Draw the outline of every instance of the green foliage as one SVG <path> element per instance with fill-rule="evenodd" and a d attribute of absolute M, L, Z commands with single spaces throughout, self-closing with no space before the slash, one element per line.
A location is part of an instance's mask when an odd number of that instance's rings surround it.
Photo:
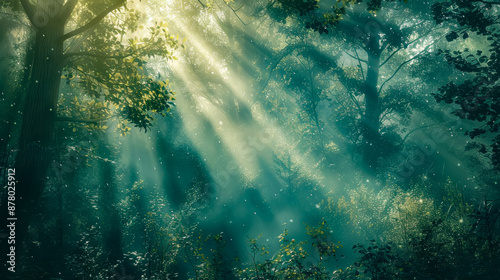
<path fill-rule="evenodd" d="M 22 9 L 22 7 L 20 1 L 14 0 L 4 0 L 0 1 L 0 10 L 5 10 L 9 11 L 10 10 L 14 11 L 18 11 Z"/>
<path fill-rule="evenodd" d="M 64 206 L 54 210 L 72 217 L 56 216 L 38 221 L 44 224 L 38 235 L 32 234 L 33 243 L 30 248 L 45 254 L 50 243 L 43 239 L 44 229 L 48 239 L 58 233 L 58 224 L 69 224 L 61 228 L 60 242 L 69 273 L 75 279 L 128 279 L 115 274 L 123 267 L 136 279 L 459 279 L 484 279 L 498 274 L 500 256 L 498 224 L 499 213 L 494 203 L 486 199 L 475 209 L 462 189 L 450 182 L 437 191 L 446 194 L 444 198 L 430 195 L 429 187 L 413 186 L 408 190 L 392 184 L 378 192 L 367 186 L 354 186 L 342 197 L 325 197 L 325 189 L 347 185 L 332 179 L 331 172 L 359 180 L 343 170 L 357 156 L 336 158 L 331 155 L 351 150 L 338 142 L 340 137 L 324 133 L 336 123 L 340 132 L 354 147 L 362 142 L 360 127 L 363 114 L 364 69 L 357 53 L 350 49 L 354 63 L 345 54 L 325 55 L 333 49 L 342 49 L 342 45 L 320 44 L 315 32 L 259 47 L 257 54 L 269 59 L 280 45 L 292 41 L 311 41 L 311 48 L 299 47 L 287 53 L 276 68 L 281 72 L 269 94 L 268 107 L 256 109 L 265 127 L 272 127 L 271 133 L 285 131 L 278 141 L 272 135 L 255 153 L 265 150 L 266 155 L 257 155 L 258 178 L 248 184 L 257 187 L 273 176 L 273 185 L 266 194 L 278 194 L 279 187 L 288 186 L 285 204 L 312 204 L 301 213 L 312 220 L 323 217 L 319 225 L 305 225 L 306 238 L 299 239 L 296 232 L 286 229 L 271 243 L 262 244 L 261 237 L 248 238 L 248 250 L 231 264 L 232 248 L 226 244 L 228 233 L 202 231 L 195 221 L 196 215 L 204 212 L 201 193 L 192 192 L 184 205 L 168 205 L 165 193 L 183 192 L 184 184 L 177 184 L 174 177 L 187 176 L 194 165 L 181 165 L 178 172 L 171 166 L 180 163 L 173 158 L 187 155 L 171 145 L 191 145 L 181 137 L 203 140 L 194 144 L 199 147 L 218 137 L 220 146 L 200 155 L 207 162 L 207 168 L 221 167 L 209 157 L 217 153 L 217 161 L 225 161 L 225 144 L 240 136 L 229 131 L 238 127 L 233 120 L 239 117 L 252 127 L 244 132 L 258 134 L 253 107 L 247 117 L 242 111 L 254 104 L 245 83 L 232 79 L 251 68 L 262 68 L 244 47 L 238 50 L 247 70 L 231 68 L 234 61 L 230 48 L 242 44 L 236 37 L 244 36 L 257 46 L 261 29 L 256 32 L 227 32 L 226 25 L 245 8 L 218 12 L 213 18 L 208 16 L 185 28 L 194 34 L 211 34 L 214 46 L 202 48 L 211 63 L 207 68 L 220 67 L 231 91 L 243 91 L 244 99 L 231 95 L 222 97 L 225 86 L 219 84 L 207 73 L 187 70 L 183 78 L 195 77 L 187 72 L 207 75 L 198 81 L 186 81 L 186 88 L 196 88 L 207 83 L 209 90 L 204 100 L 193 94 L 193 100 L 206 110 L 182 121 L 186 125 L 195 124 L 181 136 L 170 134 L 167 141 L 160 132 L 144 144 L 152 150 L 144 155 L 132 152 L 127 160 L 130 167 L 116 182 L 116 201 L 103 201 L 98 191 L 113 178 L 87 180 L 79 189 L 66 190 Z M 165 78 L 157 74 L 152 60 L 175 60 L 174 50 L 182 46 L 178 39 L 170 35 L 164 23 L 151 21 L 149 26 L 140 26 L 146 20 L 142 12 L 124 7 L 110 15 L 97 27 L 68 42 L 63 81 L 58 117 L 69 122 L 57 137 L 61 140 L 108 129 L 108 122 L 117 117 L 117 122 L 111 122 L 122 135 L 130 133 L 129 123 L 148 131 L 158 115 L 165 115 L 173 105 L 174 94 Z M 332 11 L 321 10 L 315 1 L 273 1 L 267 8 L 272 17 L 291 28 L 290 20 L 295 20 L 320 33 L 325 33 L 345 15 L 343 8 L 362 1 L 338 1 Z M 391 86 L 380 90 L 381 133 L 389 143 L 380 153 L 396 151 L 389 144 L 398 142 L 398 127 L 418 123 L 409 121 L 412 110 L 409 86 Z M 488 52 L 464 51 L 455 53 L 443 51 L 444 57 L 466 73 L 483 72 L 492 58 Z M 70 20 L 71 27 L 83 25 L 98 14 L 109 1 L 80 1 L 77 15 Z M 393 26 L 386 25 L 391 32 L 382 29 L 380 40 L 391 52 L 403 48 L 409 36 Z M 338 222 L 339 217 L 349 221 L 353 234 L 341 236 L 343 242 L 355 242 L 353 257 L 343 261 L 341 270 L 334 262 L 343 250 L 337 238 L 346 224 Z M 286 210 L 268 207 L 273 198 L 259 197 L 245 203 L 259 210 L 265 206 L 268 226 Z M 216 215 L 233 219 L 247 218 L 239 213 L 227 213 L 231 207 L 242 207 L 233 189 L 219 192 L 232 198 Z M 87 158 L 83 162 L 96 169 L 100 167 L 91 159 L 100 143 L 91 143 L 90 148 L 74 147 L 75 154 Z M 112 259 L 107 251 L 108 232 L 116 233 L 120 260 Z M 143 167 L 156 170 L 159 163 L 167 175 L 148 170 L 143 174 L 136 156 L 154 158 L 154 164 Z M 394 57 L 398 68 L 409 53 L 384 54 L 388 61 Z M 98 220 L 111 214 L 110 208 L 119 214 L 112 226 Z M 221 57 L 210 53 L 227 42 L 235 44 L 224 48 L 229 56 Z M 384 1 L 364 1 L 371 13 L 376 13 Z M 454 30 L 447 38 L 452 42 L 472 35 Z M 216 31 L 203 25 L 211 21 L 227 24 Z M 272 155 L 279 175 L 265 169 Z M 203 59 L 192 56 L 193 68 L 204 68 Z M 159 184 L 154 186 L 137 178 L 146 174 Z M 234 156 L 241 152 L 241 145 L 235 145 L 226 152 Z M 138 141 L 130 141 L 123 148 L 133 150 Z M 182 16 L 175 14 L 180 29 L 184 29 Z M 472 90 L 466 87 L 450 87 L 457 92 Z M 477 55 L 477 64 L 462 59 Z M 237 184 L 236 173 L 231 172 L 231 185 Z M 49 195 L 54 197 L 55 186 L 48 186 Z M 494 103 L 488 100 L 489 111 L 495 111 Z M 56 201 L 51 196 L 42 207 Z M 212 227 L 212 216 L 207 218 L 207 227 Z M 278 118 L 278 123 L 266 123 L 274 117 Z M 327 201 L 317 206 L 318 197 Z M 215 1 L 201 2 L 210 7 Z M 38 275 L 56 275 L 43 271 Z M 220 201 L 227 198 L 220 196 L 213 199 Z M 110 163 L 104 154 L 100 159 Z M 222 162 L 230 168 L 233 162 Z M 226 112 L 229 107 L 236 113 Z"/>
<path fill-rule="evenodd" d="M 120 264 L 111 264 L 106 260 L 105 253 L 101 248 L 101 245 L 99 241 L 100 236 L 98 233 L 98 228 L 92 225 L 88 230 L 80 233 L 80 239 L 76 242 L 74 254 L 66 256 L 67 265 L 72 269 L 72 276 L 76 279 L 85 279 L 90 276 L 96 279 L 105 279 L 110 276 L 112 269 L 117 267 Z"/>
<path fill-rule="evenodd" d="M 230 262 L 225 251 L 226 245 L 222 232 L 217 234 L 209 235 L 204 237 L 202 232 L 199 232 L 195 241 L 189 244 L 189 247 L 185 247 L 184 254 L 184 261 L 188 263 L 192 270 L 192 276 L 190 280 L 227 279 L 232 272 L 229 266 Z"/>
<path fill-rule="evenodd" d="M 148 195 L 144 188 L 145 184 L 140 181 L 134 184 L 128 192 L 126 199 L 122 200 L 120 207 L 123 211 L 122 218 L 135 217 L 127 223 L 125 228 L 128 238 L 129 245 L 123 248 L 130 250 L 127 254 L 136 269 L 135 275 L 140 275 L 141 279 L 194 279 L 198 280 L 223 279 L 231 273 L 230 262 L 226 250 L 226 244 L 223 233 L 213 234 L 206 234 L 199 230 L 197 224 L 193 222 L 193 217 L 200 208 L 195 208 L 199 206 L 200 195 L 195 192 L 191 192 L 187 202 L 178 211 L 166 211 L 168 205 L 162 196 L 158 194 Z M 151 196 L 155 203 L 146 214 L 141 214 L 141 202 Z M 135 240 L 142 240 L 144 251 L 134 250 L 134 244 Z M 179 268 L 187 266 L 189 277 L 178 273 Z"/>
<path fill-rule="evenodd" d="M 174 93 L 169 87 L 169 81 L 154 77 L 147 68 L 148 59 L 153 58 L 177 59 L 171 52 L 182 45 L 175 37 L 169 34 L 165 22 L 158 22 L 147 28 L 139 24 L 137 19 L 142 15 L 133 9 L 125 11 L 124 16 L 135 18 L 124 23 L 117 18 L 104 22 L 102 28 L 96 29 L 88 36 L 80 51 L 73 51 L 65 55 L 69 60 L 63 77 L 70 86 L 77 87 L 93 98 L 104 100 L 107 107 L 107 113 L 120 116 L 127 121 L 146 131 L 153 125 L 155 113 L 164 116 L 174 105 Z M 127 123 L 119 123 L 118 128 L 122 134 L 127 134 L 127 129 L 122 127 Z M 131 36 L 134 32 L 141 33 L 141 37 Z"/>
<path fill-rule="evenodd" d="M 464 74 L 470 75 L 468 79 L 461 83 L 450 82 L 442 86 L 435 95 L 436 101 L 459 105 L 458 109 L 454 110 L 454 114 L 462 119 L 474 121 L 479 124 L 465 133 L 473 139 L 479 136 L 487 136 L 491 142 L 487 146 L 481 143 L 476 143 L 475 148 L 482 154 L 489 156 L 494 169 L 500 169 L 500 137 L 499 133 L 500 125 L 500 116 L 499 112 L 500 102 L 498 97 L 500 77 L 497 72 L 500 67 L 500 32 L 497 14 L 500 7 L 499 2 L 487 1 L 467 1 L 455 0 L 437 3 L 433 5 L 433 13 L 435 21 L 440 24 L 448 24 L 453 25 L 458 24 L 459 28 L 452 29 L 446 37 L 448 42 L 457 41 L 465 42 L 473 40 L 475 49 L 471 50 L 463 47 L 441 50 L 437 53 L 444 56 L 449 63 Z"/>
<path fill-rule="evenodd" d="M 230 269 L 222 233 L 205 236 L 201 233 L 184 236 L 180 245 L 184 253 L 180 255 L 164 252 L 168 255 L 183 259 L 191 268 L 191 279 L 223 279 L 233 277 L 237 279 L 413 279 L 443 279 L 463 275 L 474 277 L 482 277 L 496 273 L 500 249 L 497 231 L 493 225 L 497 222 L 498 214 L 492 211 L 492 203 L 485 204 L 485 208 L 473 211 L 471 206 L 466 203 L 462 193 L 450 182 L 445 187 L 446 195 L 437 207 L 433 199 L 426 197 L 417 190 L 410 192 L 403 191 L 396 187 L 389 188 L 378 195 L 364 187 L 350 192 L 352 199 L 329 200 L 325 209 L 347 214 L 362 240 L 374 233 L 379 241 L 373 239 L 367 244 L 357 244 L 352 247 L 358 256 L 353 264 L 343 269 L 333 269 L 331 260 L 336 260 L 337 253 L 342 247 L 339 242 L 332 242 L 331 237 L 332 232 L 325 219 L 316 226 L 306 225 L 306 232 L 311 241 L 300 241 L 290 237 L 289 231 L 285 229 L 278 237 L 279 249 L 271 256 L 269 246 L 259 243 L 260 237 L 248 239 L 250 260 L 245 262 L 239 258 L 234 259 L 232 269 Z M 380 229 L 375 231 L 370 228 Z"/>
<path fill-rule="evenodd" d="M 369 247 L 362 244 L 358 244 L 353 246 L 354 251 L 360 255 L 359 260 L 354 263 L 354 266 L 361 270 L 363 275 L 370 275 L 372 280 L 397 278 L 397 273 L 399 270 L 395 269 L 394 262 L 396 258 L 393 253 L 391 244 L 380 245 L 374 240 L 370 240 Z M 354 274 L 357 276 L 361 274 L 357 269 Z"/>
<path fill-rule="evenodd" d="M 268 279 L 272 278 L 279 279 L 299 279 L 304 277 L 305 270 L 303 263 L 307 255 L 306 251 L 303 249 L 307 242 L 303 241 L 298 242 L 294 239 L 289 239 L 288 234 L 289 236 L 288 230 L 285 229 L 283 233 L 278 236 L 280 247 L 279 251 L 269 259 L 262 261 L 258 260 L 258 254 L 263 255 L 270 254 L 266 247 L 257 243 L 258 239 L 249 238 L 251 254 L 251 262 L 241 269 L 237 269 L 236 274 L 245 279 Z"/>
<path fill-rule="evenodd" d="M 326 260 L 330 257 L 335 257 L 337 249 L 341 248 L 340 242 L 336 243 L 330 240 L 331 231 L 326 225 L 326 221 L 322 221 L 318 226 L 314 227 L 310 226 L 306 226 L 307 233 L 311 239 L 311 246 L 308 246 L 308 241 L 296 241 L 294 238 L 290 239 L 288 230 L 286 228 L 278 238 L 281 248 L 270 258 L 262 258 L 269 254 L 269 248 L 258 243 L 258 238 L 249 238 L 251 262 L 241 264 L 238 258 L 235 273 L 240 279 L 317 279 L 330 279 L 328 271 L 325 265 Z M 310 252 L 316 252 L 319 258 L 317 259 L 311 257 Z"/>
<path fill-rule="evenodd" d="M 336 244 L 330 240 L 332 231 L 327 225 L 327 221 L 323 220 L 318 227 L 312 227 L 308 225 L 306 226 L 307 234 L 312 240 L 312 246 L 316 249 L 319 256 L 319 265 L 321 266 L 322 260 L 331 257 L 336 257 L 337 250 L 343 247 L 340 241 Z"/>
<path fill-rule="evenodd" d="M 337 0 L 328 10 L 322 9 L 319 5 L 318 0 L 281 0 L 271 2 L 267 7 L 267 11 L 271 18 L 279 22 L 285 23 L 288 18 L 299 17 L 301 22 L 305 23 L 305 27 L 308 29 L 312 29 L 320 34 L 328 34 L 330 29 L 343 19 L 343 16 L 349 7 L 364 2 L 361 0 Z M 369 12 L 375 13 L 382 7 L 382 0 L 369 0 L 366 7 Z M 389 2 L 395 0 L 385 0 Z M 406 3 L 408 0 L 402 0 Z"/>
<path fill-rule="evenodd" d="M 499 214 L 491 201 L 486 201 L 475 210 L 467 202 L 463 192 L 450 181 L 442 188 L 446 195 L 438 203 L 418 190 L 404 191 L 396 186 L 389 187 L 378 194 L 366 187 L 350 190 L 350 198 L 330 199 L 323 204 L 325 219 L 314 226 L 306 224 L 305 231 L 310 240 L 300 240 L 292 237 L 286 228 L 277 238 L 278 248 L 273 252 L 273 244 L 261 244 L 260 237 L 248 238 L 248 258 L 236 258 L 231 262 L 223 233 L 207 234 L 197 228 L 191 217 L 200 211 L 196 202 L 200 198 L 195 191 L 190 196 L 187 203 L 175 211 L 168 211 L 168 205 L 158 193 L 148 193 L 145 182 L 137 181 L 130 188 L 117 206 L 123 223 L 123 248 L 126 259 L 113 263 L 108 260 L 101 244 L 103 236 L 98 224 L 90 225 L 88 229 L 79 233 L 79 241 L 71 245 L 72 254 L 64 255 L 75 279 L 84 279 L 90 275 L 95 279 L 109 279 L 127 267 L 123 273 L 141 279 L 188 279 L 199 280 L 222 279 L 294 279 L 320 280 L 333 279 L 444 279 L 471 279 L 484 278 L 499 273 L 500 245 L 498 226 Z M 340 242 L 333 241 L 333 232 L 327 221 L 343 215 L 347 216 L 356 233 L 357 240 L 371 240 L 366 243 L 360 242 L 352 247 L 356 256 L 351 265 L 341 268 L 335 264 L 340 250 L 345 250 Z M 75 227 L 87 228 L 88 221 L 82 220 Z M 155 202 L 145 209 L 143 203 L 146 199 Z M 93 208 L 101 206 L 91 202 Z M 179 273 L 181 267 L 188 271 Z"/>
<path fill-rule="evenodd" d="M 444 279 L 467 274 L 471 277 L 480 277 L 493 274 L 492 263 L 496 263 L 499 255 L 498 231 L 490 227 L 497 222 L 499 214 L 482 210 L 473 210 L 472 206 L 466 202 L 463 192 L 449 181 L 444 187 L 446 194 L 441 203 L 437 203 L 417 189 L 410 191 L 403 191 L 396 186 L 387 188 L 376 194 L 372 190 L 362 187 L 350 191 L 350 200 L 341 197 L 338 201 L 331 199 L 328 203 L 328 210 L 347 214 L 355 231 L 363 238 L 375 238 L 382 242 L 377 242 L 373 239 L 369 247 L 357 244 L 354 248 L 360 254 L 360 258 L 349 271 L 344 271 L 342 275 L 351 275 L 353 270 L 368 275 L 373 279 L 407 279 L 417 276 L 426 279 Z M 477 223 L 488 224 L 486 228 L 477 229 Z M 476 213 L 488 214 L 490 218 L 478 217 Z M 497 236 L 494 242 L 493 234 Z"/>
<path fill-rule="evenodd" d="M 326 203 L 326 208 L 332 213 L 342 213 L 349 216 L 349 222 L 352 226 L 354 231 L 358 234 L 366 238 L 378 236 L 387 228 L 378 226 L 377 224 L 388 222 L 391 209 L 396 190 L 389 188 L 377 193 L 372 189 L 362 185 L 359 188 L 350 190 L 349 193 L 349 198 L 342 197 L 337 200 L 330 197 Z"/>

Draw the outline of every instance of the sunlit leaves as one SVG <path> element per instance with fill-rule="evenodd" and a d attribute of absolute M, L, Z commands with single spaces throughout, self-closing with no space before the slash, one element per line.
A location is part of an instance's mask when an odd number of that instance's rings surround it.
<path fill-rule="evenodd" d="M 146 131 L 153 125 L 156 115 L 165 116 L 174 105 L 174 94 L 169 88 L 169 81 L 149 74 L 148 59 L 177 59 L 174 55 L 175 49 L 183 45 L 178 39 L 169 33 L 165 22 L 157 22 L 148 27 L 139 26 L 140 13 L 132 9 L 125 11 L 123 15 L 127 20 L 123 21 L 118 18 L 113 18 L 103 23 L 103 27 L 93 31 L 88 37 L 80 50 L 75 50 L 67 54 L 68 63 L 63 77 L 71 84 L 83 90 L 86 94 L 95 98 L 103 98 L 113 106 L 111 113 L 120 116 L 135 126 Z M 121 123 L 117 128 L 122 135 L 128 133 L 125 123 Z M 133 36 L 134 32 L 141 30 L 140 36 Z"/>
<path fill-rule="evenodd" d="M 110 102 L 97 100 L 86 96 L 80 98 L 75 95 L 62 95 L 59 100 L 59 119 L 67 123 L 67 128 L 74 133 L 79 132 L 87 131 L 103 132 L 108 129 L 107 121 L 110 119 L 111 113 Z"/>
<path fill-rule="evenodd" d="M 251 255 L 251 263 L 238 264 L 241 266 L 234 269 L 235 274 L 241 279 L 329 279 L 328 274 L 325 268 L 321 263 L 321 260 L 315 260 L 319 263 L 313 263 L 307 260 L 309 257 L 307 250 L 310 249 L 306 241 L 299 241 L 289 237 L 289 231 L 286 229 L 277 237 L 280 244 L 279 250 L 269 258 L 267 256 L 269 252 L 267 246 L 260 245 L 259 240 L 260 236 L 256 238 L 249 238 L 249 242 Z M 313 242 L 316 246 L 320 244 L 329 246 L 329 248 L 339 248 L 341 245 L 329 243 L 319 243 L 313 229 L 310 233 Z M 322 257 L 326 257 L 329 254 L 322 254 Z"/>
<path fill-rule="evenodd" d="M 333 232 L 327 225 L 327 223 L 324 219 L 319 225 L 315 227 L 307 225 L 306 227 L 307 233 L 313 241 L 312 246 L 317 250 L 319 257 L 320 255 L 320 260 L 330 257 L 335 257 L 338 249 L 344 247 L 338 242 L 336 243 L 331 240 L 331 233 Z"/>

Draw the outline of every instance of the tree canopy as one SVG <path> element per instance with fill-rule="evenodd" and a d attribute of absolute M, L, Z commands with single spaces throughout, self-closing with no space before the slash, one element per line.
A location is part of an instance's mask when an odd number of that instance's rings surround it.
<path fill-rule="evenodd" d="M 489 144 L 476 143 L 472 146 L 481 153 L 488 154 L 495 168 L 500 168 L 500 137 L 498 133 L 500 128 L 500 90 L 499 85 L 500 75 L 498 71 L 500 67 L 500 31 L 497 26 L 499 22 L 498 15 L 500 3 L 493 1 L 449 1 L 434 4 L 432 10 L 436 22 L 441 24 L 446 23 L 454 24 L 455 28 L 446 35 L 446 41 L 451 42 L 476 40 L 482 42 L 470 48 L 466 47 L 455 50 L 446 49 L 439 50 L 439 54 L 444 55 L 447 61 L 457 69 L 467 75 L 468 79 L 460 83 L 452 81 L 441 87 L 435 96 L 437 101 L 457 104 L 460 108 L 453 113 L 463 119 L 474 121 L 479 123 L 478 127 L 470 129 L 466 133 L 472 139 L 484 135 L 491 139 Z"/>
<path fill-rule="evenodd" d="M 499 97 L 499 3 L 495 1 L 432 0 L 428 1 L 359 0 L 0 0 L 0 112 L 1 212 L 0 243 L 1 279 L 204 279 L 306 279 L 493 279 L 500 271 L 500 215 L 498 182 L 500 178 Z"/>

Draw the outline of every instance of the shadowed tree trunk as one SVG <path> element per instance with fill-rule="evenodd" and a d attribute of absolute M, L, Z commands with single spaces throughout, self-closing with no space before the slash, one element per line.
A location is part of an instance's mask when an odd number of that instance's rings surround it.
<path fill-rule="evenodd" d="M 368 66 L 367 73 L 364 85 L 365 111 L 363 118 L 363 126 L 362 130 L 363 134 L 363 160 L 365 167 L 370 173 L 374 174 L 377 170 L 379 153 L 377 145 L 378 145 L 380 138 L 380 133 L 379 129 L 380 125 L 380 119 L 379 96 L 377 86 L 379 76 L 380 58 L 380 50 L 379 41 L 380 39 L 378 34 L 371 34 L 368 40 L 368 44 L 366 48 L 368 56 Z"/>
<path fill-rule="evenodd" d="M 23 119 L 19 141 L 19 150 L 15 159 L 16 196 L 14 213 L 8 213 L 2 210 L 3 221 L 12 216 L 16 216 L 16 255 L 20 254 L 22 245 L 25 241 L 30 223 L 35 213 L 39 200 L 47 179 L 47 172 L 52 156 L 52 150 L 61 76 L 64 60 L 63 44 L 65 40 L 70 38 L 94 27 L 109 13 L 122 5 L 124 1 L 117 1 L 84 26 L 65 34 L 65 25 L 79 0 L 68 0 L 63 5 L 61 1 L 49 1 L 36 5 L 27 0 L 21 0 L 21 4 L 35 31 L 33 58 L 23 113 Z M 7 196 L 2 197 L 3 206 L 7 204 Z"/>
<path fill-rule="evenodd" d="M 47 169 L 50 159 L 50 153 L 53 136 L 59 90 L 63 52 L 62 43 L 59 38 L 63 35 L 64 26 L 55 20 L 37 31 L 34 52 L 34 58 L 31 78 L 28 86 L 22 128 L 19 143 L 19 150 L 16 159 L 17 199 L 16 207 L 18 220 L 17 239 L 23 240 L 32 216 L 34 212 L 45 182 Z"/>
<path fill-rule="evenodd" d="M 24 62 L 25 67 L 18 73 L 18 77 L 15 77 L 16 74 L 9 75 L 7 66 L 5 69 L 5 73 L 0 74 L 0 92 L 5 94 L 8 98 L 2 100 L 4 103 L 1 110 L 3 110 L 2 127 L 0 134 L 0 161 L 3 167 L 7 167 L 13 159 L 11 157 L 14 153 L 14 145 L 11 140 L 15 139 L 14 135 L 17 131 L 15 127 L 16 122 L 19 122 L 22 115 L 19 113 L 21 104 L 24 98 L 27 89 L 25 85 L 29 82 L 31 72 L 28 70 L 31 68 L 33 57 L 33 49 L 34 39 L 30 38 L 25 44 L 24 54 L 19 55 Z M 8 22 L 7 24 L 2 21 L 1 24 L 6 26 L 7 30 L 1 31 L 0 37 L 0 41 L 5 40 L 1 43 L 11 43 L 6 34 L 10 31 Z M 9 65 L 8 57 L 14 50 L 9 47 L 5 47 L 3 51 L 5 51 L 5 56 L 0 59 L 2 65 Z M 7 169 L 2 169 L 2 177 L 5 181 L 7 174 Z M 16 81 L 16 85 L 11 84 Z M 8 79 L 12 79 L 9 83 Z"/>
<path fill-rule="evenodd" d="M 0 25 L 2 28 L 0 31 L 0 64 L 4 66 L 0 70 L 0 93 L 2 96 L 1 104 L 0 108 L 2 116 L 0 134 L 0 158 L 2 163 L 2 167 L 5 167 L 6 159 L 9 153 L 6 151 L 11 132 L 12 124 L 16 117 L 15 113 L 18 108 L 19 95 L 14 95 L 15 89 L 10 80 L 15 76 L 9 73 L 10 69 L 6 66 L 11 64 L 12 60 L 11 57 L 14 52 L 11 41 L 13 37 L 9 34 L 14 27 L 14 24 L 6 19 L 0 19 Z"/>

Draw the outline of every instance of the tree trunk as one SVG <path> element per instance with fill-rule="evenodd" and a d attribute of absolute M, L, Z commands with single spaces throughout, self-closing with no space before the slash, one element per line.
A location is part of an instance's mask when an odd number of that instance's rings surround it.
<path fill-rule="evenodd" d="M 34 41 L 31 37 L 25 44 L 24 54 L 18 54 L 22 58 L 26 67 L 21 70 L 17 77 L 13 74 L 8 74 L 9 69 L 5 66 L 4 73 L 0 73 L 0 92 L 5 94 L 6 98 L 1 101 L 5 103 L 1 105 L 2 115 L 2 127 L 0 130 L 0 161 L 2 164 L 2 179 L 6 181 L 7 175 L 7 168 L 12 160 L 11 156 L 15 155 L 14 150 L 14 146 L 12 142 L 13 136 L 18 131 L 15 127 L 15 123 L 20 121 L 22 116 L 19 112 L 21 103 L 22 103 L 27 90 L 26 85 L 29 81 L 31 71 L 28 70 L 32 64 L 33 54 L 33 45 Z M 0 58 L 2 65 L 9 65 L 8 57 L 15 51 L 9 47 L 5 47 L 1 49 L 5 52 L 5 57 Z M 4 31 L 0 31 L 0 41 L 5 40 L 8 44 L 12 44 L 6 33 L 10 32 L 10 28 Z M 11 25 L 3 21 L 0 23 L 8 27 Z M 14 80 L 20 82 L 15 85 L 11 84 Z M 8 81 L 10 79 L 13 81 Z"/>
<path fill-rule="evenodd" d="M 16 183 L 15 217 L 17 217 L 16 226 L 16 244 L 18 248 L 16 254 L 20 253 L 20 246 L 25 240 L 29 225 L 35 213 L 37 205 L 47 179 L 46 174 L 49 165 L 56 113 L 63 59 L 63 45 L 60 39 L 64 31 L 64 25 L 54 19 L 44 27 L 37 30 L 36 34 L 31 78 L 29 82 L 19 143 L 19 149 L 16 159 L 15 165 L 17 185 Z"/>
<path fill-rule="evenodd" d="M 379 129 L 380 125 L 380 121 L 379 96 L 377 86 L 379 74 L 380 60 L 380 50 L 379 41 L 380 39 L 378 34 L 371 34 L 369 38 L 367 49 L 368 57 L 368 68 L 365 83 L 365 90 L 364 94 L 365 98 L 365 113 L 363 119 L 363 160 L 366 170 L 370 173 L 374 175 L 377 170 L 378 164 L 379 151 L 378 146 L 380 138 L 380 133 Z"/>

